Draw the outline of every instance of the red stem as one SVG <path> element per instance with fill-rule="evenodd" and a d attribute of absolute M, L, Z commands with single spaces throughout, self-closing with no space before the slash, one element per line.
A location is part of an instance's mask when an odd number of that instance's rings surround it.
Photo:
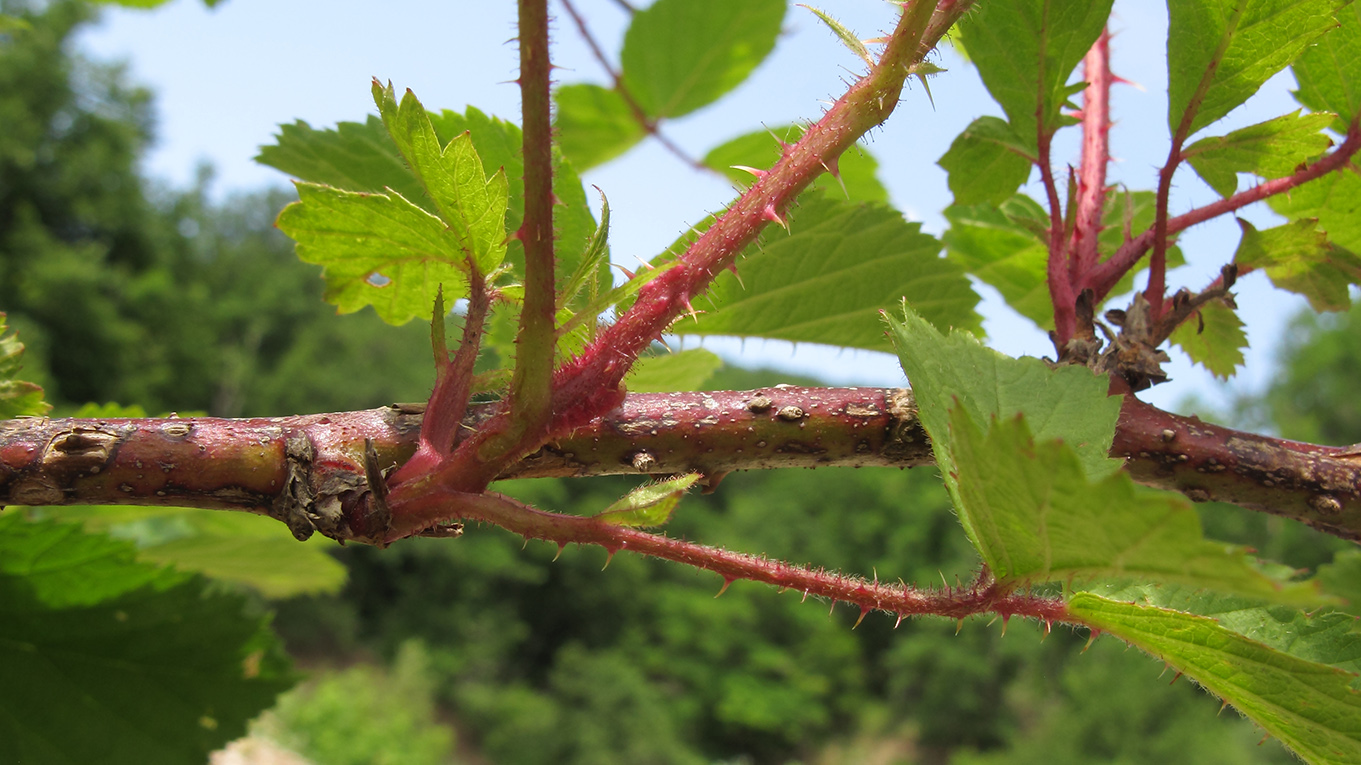
<path fill-rule="evenodd" d="M 1247 205 L 1287 191 L 1346 166 L 1361 147 L 1361 129 L 1354 121 L 1343 143 L 1327 156 L 1289 176 L 1266 181 L 1228 197 L 1164 221 L 1165 229 L 1164 240 L 1192 226 L 1239 209 Z M 1092 288 L 1098 300 L 1102 299 L 1153 245 L 1158 234 L 1154 227 L 1128 241 L 1109 259 L 1087 273 L 1077 289 Z"/>
<path fill-rule="evenodd" d="M 1112 79 L 1109 64 L 1109 32 L 1105 29 L 1084 59 L 1084 78 L 1089 83 L 1084 92 L 1082 120 L 1083 140 L 1079 178 L 1077 210 L 1072 246 L 1075 255 L 1072 276 L 1075 285 L 1083 275 L 1097 264 L 1099 256 L 1098 246 L 1106 193 L 1106 172 L 1110 157 L 1109 146 L 1109 102 Z"/>

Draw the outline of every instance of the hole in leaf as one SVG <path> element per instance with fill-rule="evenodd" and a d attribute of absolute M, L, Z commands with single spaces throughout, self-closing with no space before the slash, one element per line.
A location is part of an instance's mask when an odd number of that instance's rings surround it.
<path fill-rule="evenodd" d="M 388 285 L 392 281 L 388 278 L 380 273 L 375 272 L 368 275 L 366 282 L 370 285 L 376 287 L 383 287 Z"/>

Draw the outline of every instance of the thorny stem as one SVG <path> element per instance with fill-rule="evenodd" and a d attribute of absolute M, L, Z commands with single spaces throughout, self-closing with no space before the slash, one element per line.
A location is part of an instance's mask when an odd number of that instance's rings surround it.
<path fill-rule="evenodd" d="M 600 545 L 612 556 L 622 550 L 664 559 L 715 572 L 724 578 L 723 589 L 734 580 L 752 580 L 814 596 L 852 603 L 860 608 L 862 617 L 872 609 L 904 617 L 930 614 L 958 618 L 992 612 L 1007 618 L 1018 615 L 1047 622 L 1071 621 L 1063 600 L 1013 591 L 986 580 L 959 589 L 919 590 L 903 584 L 886 584 L 857 577 L 796 566 L 779 561 L 711 547 L 638 530 L 611 525 L 596 518 L 549 513 L 522 504 L 496 493 L 476 495 L 448 496 L 428 495 L 424 501 L 434 516 L 440 516 L 443 507 L 454 503 L 464 509 L 464 518 L 487 522 L 529 539 L 545 539 L 563 547 L 570 543 Z"/>
<path fill-rule="evenodd" d="M 1310 181 L 1345 167 L 1361 147 L 1361 126 L 1354 120 L 1343 142 L 1328 155 L 1288 176 L 1263 182 L 1225 198 L 1164 221 L 1163 240 L 1197 224 L 1234 211 L 1253 203 L 1288 191 Z M 1154 244 L 1158 236 L 1156 226 L 1127 241 L 1107 260 L 1085 274 L 1078 288 L 1091 288 L 1099 300 L 1104 298 L 1123 276 Z"/>
<path fill-rule="evenodd" d="M 1105 29 L 1084 59 L 1084 78 L 1088 84 L 1084 92 L 1082 114 L 1083 139 L 1079 177 L 1077 212 L 1071 247 L 1073 254 L 1070 278 L 1075 284 L 1079 274 L 1084 273 L 1096 265 L 1099 257 L 1098 247 L 1106 194 L 1106 173 L 1110 156 L 1109 147 L 1109 102 L 1112 77 L 1109 64 L 1109 32 Z"/>
<path fill-rule="evenodd" d="M 1038 137 L 1038 163 L 1050 208 L 1050 220 L 1047 268 L 1047 282 L 1053 305 L 1055 326 L 1054 334 L 1055 346 L 1060 352 L 1074 335 L 1076 327 L 1076 295 L 1073 290 L 1067 253 L 1065 245 L 1066 233 L 1057 185 L 1052 171 L 1050 154 L 1052 134 L 1044 134 L 1042 122 L 1038 122 L 1040 133 Z"/>
<path fill-rule="evenodd" d="M 660 130 L 659 121 L 649 117 L 625 85 L 621 73 L 613 67 L 603 50 L 571 0 L 563 0 L 563 4 L 593 56 L 610 77 L 614 87 L 629 109 L 634 119 L 647 134 L 657 139 L 660 144 L 685 164 L 694 169 L 706 172 L 717 172 L 712 168 L 692 157 Z M 631 13 L 635 10 L 625 5 L 627 11 Z"/>

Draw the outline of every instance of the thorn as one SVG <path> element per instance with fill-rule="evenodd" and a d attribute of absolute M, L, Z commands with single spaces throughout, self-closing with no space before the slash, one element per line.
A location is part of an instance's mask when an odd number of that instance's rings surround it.
<path fill-rule="evenodd" d="M 1052 630 L 1052 621 L 1048 619 L 1045 619 L 1045 631 L 1042 637 L 1042 642 L 1051 634 Z"/>
<path fill-rule="evenodd" d="M 868 606 L 862 606 L 861 609 L 860 614 L 852 628 L 853 630 L 858 627 L 865 617 L 870 610 Z"/>
<path fill-rule="evenodd" d="M 618 550 L 614 548 L 606 548 L 608 555 L 605 563 L 602 567 L 602 571 L 606 570 L 613 559 Z"/>
<path fill-rule="evenodd" d="M 1269 737 L 1270 733 L 1264 733 L 1262 739 L 1258 741 L 1258 746 L 1262 746 Z"/>
<path fill-rule="evenodd" d="M 826 172 L 837 180 L 845 196 L 850 199 L 848 191 L 839 170 L 839 157 L 833 157 L 820 163 Z"/>
<path fill-rule="evenodd" d="M 839 601 L 836 599 L 832 599 L 831 604 L 831 608 L 829 611 L 829 617 L 834 613 L 835 607 Z"/>
<path fill-rule="evenodd" d="M 777 595 L 786 592 L 790 589 L 788 586 L 781 586 L 777 588 Z"/>
<path fill-rule="evenodd" d="M 566 206 L 566 204 L 556 193 L 550 192 L 551 198 L 551 204 L 554 206 Z"/>
<path fill-rule="evenodd" d="M 759 180 L 764 178 L 768 175 L 768 171 L 755 168 L 743 165 L 731 165 L 730 169 L 740 170 L 749 173 Z"/>
<path fill-rule="evenodd" d="M 906 614 L 904 613 L 899 613 L 895 622 L 894 629 L 896 630 L 901 623 L 901 621 L 905 618 Z"/>
<path fill-rule="evenodd" d="M 1002 620 L 1003 626 L 1001 632 L 1001 636 L 1004 637 L 1006 633 L 1007 628 L 1011 614 L 1005 614 L 1002 616 Z"/>
<path fill-rule="evenodd" d="M 780 217 L 773 204 L 767 204 L 762 211 L 762 217 L 767 220 L 777 223 L 788 232 L 789 228 L 785 220 Z"/>
<path fill-rule="evenodd" d="M 558 560 L 566 546 L 566 542 L 558 542 L 558 550 L 553 559 L 553 563 Z"/>
<path fill-rule="evenodd" d="M 944 587 L 948 590 L 950 588 L 947 580 L 944 576 L 943 571 L 938 569 L 938 573 L 940 574 Z"/>
<path fill-rule="evenodd" d="M 803 592 L 803 595 L 801 599 L 801 603 L 806 601 L 807 596 L 808 597 L 809 592 L 806 588 Z"/>
<path fill-rule="evenodd" d="M 615 263 L 611 263 L 611 266 L 617 268 L 625 275 L 628 280 L 632 280 L 635 276 L 635 272 L 632 271 L 620 265 Z"/>
<path fill-rule="evenodd" d="M 528 544 L 529 538 L 526 534 L 523 540 L 522 547 L 522 551 L 526 549 Z"/>
<path fill-rule="evenodd" d="M 1180 671 L 1178 671 L 1172 680 L 1168 685 L 1174 685 L 1178 679 L 1184 674 Z"/>
<path fill-rule="evenodd" d="M 726 592 L 729 587 L 734 580 L 730 577 L 724 576 L 724 580 L 723 584 L 718 592 L 714 597 L 716 599 Z"/>
<path fill-rule="evenodd" d="M 962 617 L 957 620 L 956 635 L 957 637 L 962 629 L 963 621 Z"/>
<path fill-rule="evenodd" d="M 1217 716 L 1223 712 L 1225 708 L 1229 705 L 1229 701 L 1227 699 L 1223 700 L 1220 708 L 1217 714 Z"/>
<path fill-rule="evenodd" d="M 682 296 L 682 301 L 688 310 L 688 313 L 691 318 L 697 322 L 699 313 L 692 305 L 688 295 Z"/>
<path fill-rule="evenodd" d="M 1082 652 L 1085 653 L 1091 646 L 1096 638 L 1099 636 L 1100 632 L 1099 630 L 1093 629 L 1090 633 L 1089 639 L 1085 645 Z"/>
<path fill-rule="evenodd" d="M 735 262 L 728 265 L 727 269 L 732 273 L 739 283 L 743 290 L 745 290 L 745 286 L 743 282 L 736 266 Z"/>
<path fill-rule="evenodd" d="M 1111 73 L 1112 82 L 1127 85 L 1133 87 L 1142 92 L 1147 92 L 1145 87 L 1139 83 Z"/>

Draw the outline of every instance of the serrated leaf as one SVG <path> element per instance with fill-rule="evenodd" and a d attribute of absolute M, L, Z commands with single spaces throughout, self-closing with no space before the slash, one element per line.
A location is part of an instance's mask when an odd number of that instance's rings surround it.
<path fill-rule="evenodd" d="M 705 165 L 726 175 L 739 187 L 749 186 L 754 179 L 749 172 L 735 168 L 742 166 L 763 170 L 771 168 L 782 154 L 778 141 L 793 143 L 801 137 L 802 128 L 791 125 L 757 131 L 737 137 L 711 150 L 702 161 Z M 815 179 L 810 189 L 823 189 L 831 197 L 843 196 L 858 201 L 888 202 L 888 192 L 877 177 L 878 162 L 864 147 L 857 145 L 845 151 L 836 163 L 840 180 L 825 171 Z"/>
<path fill-rule="evenodd" d="M 487 177 L 468 130 L 445 143 L 439 139 L 423 106 L 411 91 L 407 90 L 398 104 L 391 84 L 385 87 L 375 80 L 372 87 L 374 98 L 390 135 L 459 245 L 462 251 L 482 274 L 488 274 L 499 265 L 505 254 L 508 183 L 503 169 Z"/>
<path fill-rule="evenodd" d="M 1287 655 L 1238 634 L 1205 617 L 1109 600 L 1090 593 L 1078 593 L 1068 602 L 1068 612 L 1096 628 L 1112 634 L 1159 658 L 1215 695 L 1225 699 L 1308 761 L 1322 763 L 1361 763 L 1361 696 L 1350 688 L 1351 675 L 1332 667 Z"/>
<path fill-rule="evenodd" d="M 555 104 L 555 129 L 559 147 L 579 173 L 605 163 L 626 152 L 646 136 L 646 132 L 618 91 L 591 84 L 572 84 L 558 87 L 554 92 Z"/>
<path fill-rule="evenodd" d="M 1151 191 L 1140 191 L 1116 190 L 1107 194 L 1102 219 L 1103 228 L 1098 235 L 1098 248 L 1099 258 L 1102 263 L 1116 252 L 1128 239 L 1152 227 L 1155 219 L 1156 209 L 1156 194 Z M 1110 295 L 1119 295 L 1133 291 L 1135 277 L 1149 268 L 1149 261 L 1145 258 L 1123 276 L 1111 290 Z M 1186 261 L 1182 250 L 1177 245 L 1170 245 L 1166 254 L 1166 264 L 1169 269 L 1184 265 Z"/>
<path fill-rule="evenodd" d="M 1220 302 L 1214 301 L 1201 307 L 1197 314 L 1175 330 L 1169 338 L 1171 343 L 1181 348 L 1193 362 L 1199 364 L 1221 379 L 1226 380 L 1236 373 L 1236 369 L 1244 363 L 1242 350 L 1249 345 L 1242 324 L 1235 310 Z"/>
<path fill-rule="evenodd" d="M 1326 113 L 1302 115 L 1297 110 L 1286 115 L 1234 131 L 1224 136 L 1203 138 L 1190 146 L 1182 153 L 1200 176 L 1223 197 L 1230 197 L 1237 189 L 1237 173 L 1251 173 L 1267 179 L 1290 176 L 1302 162 L 1323 153 L 1331 144 L 1331 140 L 1320 131 L 1332 121 L 1334 115 Z"/>
<path fill-rule="evenodd" d="M 1286 67 L 1308 46 L 1336 24 L 1333 14 L 1345 0 L 1187 0 L 1169 3 L 1168 61 L 1169 83 L 1168 125 L 1173 134 L 1189 137 L 1229 113 L 1257 91 L 1269 78 Z"/>
<path fill-rule="evenodd" d="M 874 62 L 867 48 L 858 36 L 836 19 L 820 9 L 810 5 L 800 3 L 799 6 L 813 13 L 829 28 L 845 47 L 867 64 L 872 66 Z"/>
<path fill-rule="evenodd" d="M 1136 486 L 1127 474 L 1117 472 L 1091 482 L 1075 450 L 1062 440 L 1038 441 L 1031 436 L 1028 418 L 1021 415 L 993 420 L 984 432 L 961 405 L 950 410 L 948 440 L 954 467 L 945 480 L 985 562 L 1001 582 L 1034 583 L 1126 575 L 1159 582 L 1176 582 L 1228 592 L 1297 603 L 1317 602 L 1316 588 L 1299 585 L 1284 588 L 1254 569 L 1242 548 L 1204 540 L 1198 515 L 1190 502 L 1176 493 L 1155 491 Z"/>
<path fill-rule="evenodd" d="M 686 318 L 670 330 L 681 335 L 733 335 L 819 343 L 883 351 L 892 349 L 879 318 L 880 309 L 892 306 L 904 298 L 934 324 L 972 329 L 980 326 L 974 308 L 978 299 L 960 268 L 939 256 L 940 243 L 889 207 L 814 197 L 806 200 L 790 215 L 790 233 L 776 229 L 759 249 L 751 248 L 736 263 L 742 280 L 727 272 L 718 277 L 708 296 L 713 305 L 695 321 Z"/>
<path fill-rule="evenodd" d="M 43 389 L 36 384 L 20 381 L 16 379 L 22 367 L 21 361 L 24 350 L 24 346 L 13 333 L 6 335 L 6 314 L 0 311 L 0 420 L 11 419 L 16 417 L 42 415 L 51 409 L 50 405 L 43 401 Z"/>
<path fill-rule="evenodd" d="M 1075 450 L 1086 474 L 1092 480 L 1102 479 L 1120 468 L 1121 462 L 1108 456 L 1120 407 L 1120 398 L 1107 396 L 1109 381 L 1081 367 L 1069 366 L 1053 369 L 1037 358 L 1010 358 L 987 347 L 969 333 L 956 330 L 945 336 L 906 305 L 899 320 L 895 314 L 885 315 L 896 349 L 917 401 L 920 419 L 937 449 L 938 466 L 947 475 L 955 469 L 949 449 L 949 410 L 957 403 L 969 413 L 978 429 L 988 428 L 994 419 L 1003 420 L 1024 414 L 1036 441 L 1062 440 Z"/>
<path fill-rule="evenodd" d="M 155 765 L 206 761 L 208 754 L 245 732 L 248 721 L 272 704 L 276 694 L 293 684 L 280 645 L 259 616 L 248 616 L 245 600 L 235 595 L 209 594 L 204 580 L 134 562 L 132 546 L 50 522 L 28 523 L 12 514 L 0 517 L 0 688 L 0 761 L 62 763 L 133 762 Z"/>
<path fill-rule="evenodd" d="M 404 162 L 381 120 L 370 115 L 364 123 L 341 122 L 331 129 L 317 130 L 304 121 L 280 125 L 274 144 L 261 146 L 256 161 L 300 180 L 350 191 L 380 193 L 390 189 L 433 213 L 433 202 L 427 198 L 416 176 Z"/>
<path fill-rule="evenodd" d="M 598 274 L 601 269 L 609 269 L 609 251 L 608 242 L 610 219 L 610 211 L 608 201 L 601 191 L 602 206 L 600 222 L 589 240 L 584 253 L 576 269 L 560 289 L 558 300 L 559 307 L 571 304 L 586 289 L 588 300 L 597 297 L 597 290 L 587 287 L 598 287 Z"/>
<path fill-rule="evenodd" d="M 975 120 L 955 139 L 946 154 L 941 157 L 937 164 L 947 171 L 949 187 L 954 196 L 954 205 L 992 204 L 1000 205 L 1012 196 L 1028 178 L 1033 161 L 1024 145 L 1015 135 L 1008 123 L 998 118 L 985 116 Z"/>
<path fill-rule="evenodd" d="M 772 50 L 786 10 L 785 0 L 660 0 L 634 14 L 626 34 L 621 55 L 623 84 L 651 118 L 677 117 L 708 105 L 741 83 Z"/>
<path fill-rule="evenodd" d="M 1333 172 L 1291 190 L 1289 194 L 1278 194 L 1267 199 L 1269 206 L 1276 212 L 1292 220 L 1308 218 L 1316 219 L 1319 229 L 1327 233 L 1329 242 L 1354 252 L 1361 252 L 1361 176 L 1352 172 Z"/>
<path fill-rule="evenodd" d="M 1234 263 L 1254 268 L 1262 268 L 1275 286 L 1306 296 L 1315 311 L 1345 311 L 1350 305 L 1349 285 L 1361 283 L 1361 259 L 1351 252 L 1328 242 L 1328 235 L 1318 229 L 1316 220 L 1304 219 L 1259 231 L 1246 221 L 1239 219 L 1243 233 Z"/>
<path fill-rule="evenodd" d="M 459 266 L 465 266 L 459 241 L 440 219 L 393 192 L 389 195 L 357 193 L 301 182 L 297 184 L 300 200 L 284 208 L 275 225 L 297 242 L 297 253 L 303 261 L 323 266 L 327 285 L 325 298 L 345 314 L 371 304 L 382 320 L 398 325 L 427 312 L 442 284 L 450 301 L 467 297 L 467 276 Z"/>
<path fill-rule="evenodd" d="M 1013 2 L 980 4 L 959 22 L 958 28 L 988 91 L 1003 108 L 1016 135 L 1031 155 L 1035 155 L 1039 133 L 1051 134 L 1064 124 L 1073 123 L 1060 112 L 1073 93 L 1079 92 L 1083 85 L 1068 85 L 1071 74 L 1101 33 L 1110 14 L 1111 0 L 1017 0 Z"/>
<path fill-rule="evenodd" d="M 667 353 L 640 358 L 626 378 L 627 389 L 634 393 L 682 391 L 697 391 L 723 364 L 723 360 L 711 352 L 703 349 L 693 349 L 672 353 Z"/>
<path fill-rule="evenodd" d="M 347 570 L 326 552 L 331 543 L 318 536 L 304 543 L 297 542 L 284 526 L 271 518 L 246 513 L 167 507 L 107 506 L 99 507 L 67 506 L 45 509 L 57 520 L 81 523 L 87 531 L 104 533 L 135 543 L 139 560 L 165 565 L 253 588 L 269 599 L 336 592 L 344 585 Z"/>
<path fill-rule="evenodd" d="M 1354 3 L 1337 11 L 1338 26 L 1327 33 L 1314 45 L 1306 49 L 1291 66 L 1299 89 L 1293 94 L 1300 103 L 1317 112 L 1334 112 L 1337 116 L 1332 125 L 1338 133 L 1345 133 L 1350 123 L 1361 111 L 1361 7 Z"/>
<path fill-rule="evenodd" d="M 594 518 L 610 525 L 634 528 L 643 528 L 660 526 L 665 524 L 683 496 L 702 476 L 696 472 L 637 487 L 624 497 L 612 504 Z"/>

